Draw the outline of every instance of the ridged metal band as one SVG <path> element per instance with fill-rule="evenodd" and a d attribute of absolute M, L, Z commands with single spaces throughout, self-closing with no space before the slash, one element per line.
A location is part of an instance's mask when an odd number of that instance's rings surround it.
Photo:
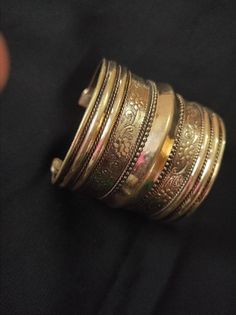
<path fill-rule="evenodd" d="M 104 198 L 117 184 L 120 178 L 131 164 L 135 154 L 138 154 L 137 148 L 142 140 L 143 142 L 143 131 L 146 126 L 147 120 L 147 113 L 149 112 L 152 95 L 151 94 L 151 84 L 139 78 L 135 75 L 131 75 L 127 93 L 124 102 L 120 117 L 118 118 L 117 123 L 111 134 L 110 139 L 107 145 L 104 153 L 101 159 L 98 163 L 86 186 L 90 188 L 97 197 Z"/>
<path fill-rule="evenodd" d="M 210 110 L 198 103 L 186 101 L 182 96 L 176 93 L 170 85 L 142 79 L 117 63 L 103 59 L 99 66 L 88 88 L 83 91 L 79 102 L 86 110 L 84 116 L 73 141 L 64 160 L 54 159 L 51 167 L 53 183 L 86 193 L 102 200 L 113 207 L 124 207 L 131 210 L 141 212 L 154 219 L 163 220 L 172 220 L 181 218 L 193 212 L 207 196 L 216 178 L 223 155 L 225 144 L 225 127 L 221 118 Z"/>
<path fill-rule="evenodd" d="M 156 109 L 157 101 L 157 96 L 158 94 L 156 84 L 153 82 L 149 81 L 151 94 L 150 99 L 150 104 L 143 122 L 143 124 L 140 129 L 140 133 L 138 137 L 136 142 L 136 146 L 133 152 L 133 154 L 130 160 L 122 174 L 110 191 L 104 195 L 101 199 L 105 199 L 106 201 L 113 200 L 112 195 L 119 191 L 119 190 L 122 186 L 129 176 L 142 152 L 148 137 L 153 121 Z"/>

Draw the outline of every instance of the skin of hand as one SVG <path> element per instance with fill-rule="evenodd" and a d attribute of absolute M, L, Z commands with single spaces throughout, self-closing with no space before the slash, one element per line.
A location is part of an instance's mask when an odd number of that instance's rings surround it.
<path fill-rule="evenodd" d="M 0 91 L 4 91 L 3 90 L 6 85 L 9 75 L 10 65 L 9 54 L 6 41 L 2 33 L 0 33 Z"/>

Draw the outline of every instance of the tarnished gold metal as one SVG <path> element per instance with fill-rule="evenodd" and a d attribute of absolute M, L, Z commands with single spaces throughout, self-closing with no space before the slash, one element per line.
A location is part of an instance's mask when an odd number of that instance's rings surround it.
<path fill-rule="evenodd" d="M 194 211 L 205 198 L 210 190 L 217 175 L 221 162 L 225 145 L 225 128 L 222 119 L 216 114 L 207 108 L 195 102 L 186 101 L 182 96 L 176 93 L 170 85 L 142 79 L 114 61 L 103 59 L 100 63 L 88 87 L 82 92 L 78 104 L 86 109 L 82 120 L 70 148 L 63 161 L 58 158 L 54 159 L 51 166 L 52 182 L 60 186 L 65 186 L 73 190 L 80 190 L 103 201 L 112 207 L 122 207 L 143 213 L 154 219 L 174 220 L 188 215 Z"/>

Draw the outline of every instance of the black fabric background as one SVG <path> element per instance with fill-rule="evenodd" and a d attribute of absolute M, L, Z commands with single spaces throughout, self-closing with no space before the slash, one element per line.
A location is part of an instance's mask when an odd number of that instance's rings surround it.
<path fill-rule="evenodd" d="M 13 1 L 1 0 L 2 29 L 8 42 L 11 58 L 11 75 L 6 89 L 1 97 L 1 301 L 0 313 L 4 315 L 67 315 L 74 314 L 87 315 L 190 314 L 231 315 L 236 313 L 236 216 L 235 161 L 236 155 L 235 98 L 235 1 L 181 0 L 159 1 L 43 1 L 35 0 Z M 60 190 L 50 184 L 49 169 L 52 157 L 56 155 L 63 156 L 77 128 L 83 112 L 76 105 L 79 96 L 99 60 L 103 56 L 114 59 L 126 65 L 143 77 L 171 83 L 177 91 L 188 99 L 202 102 L 221 114 L 226 123 L 228 140 L 226 152 L 220 174 L 208 198 L 193 217 L 175 224 L 160 224 L 131 213 L 110 209 L 89 197 Z"/>

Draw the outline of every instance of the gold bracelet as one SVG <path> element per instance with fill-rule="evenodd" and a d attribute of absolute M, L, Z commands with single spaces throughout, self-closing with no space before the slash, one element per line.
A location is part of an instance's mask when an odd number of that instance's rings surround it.
<path fill-rule="evenodd" d="M 60 186 L 65 186 L 73 190 L 80 190 L 103 201 L 112 207 L 121 207 L 143 213 L 154 219 L 165 220 L 174 220 L 188 215 L 194 211 L 206 197 L 211 188 L 219 170 L 225 146 L 225 128 L 222 119 L 216 114 L 207 108 L 195 102 L 186 101 L 181 95 L 175 93 L 170 85 L 143 79 L 115 62 L 102 59 L 88 87 L 82 92 L 79 103 L 82 107 L 86 108 L 84 115 L 70 148 L 63 161 L 57 158 L 53 160 L 51 168 L 52 176 L 52 182 Z"/>

